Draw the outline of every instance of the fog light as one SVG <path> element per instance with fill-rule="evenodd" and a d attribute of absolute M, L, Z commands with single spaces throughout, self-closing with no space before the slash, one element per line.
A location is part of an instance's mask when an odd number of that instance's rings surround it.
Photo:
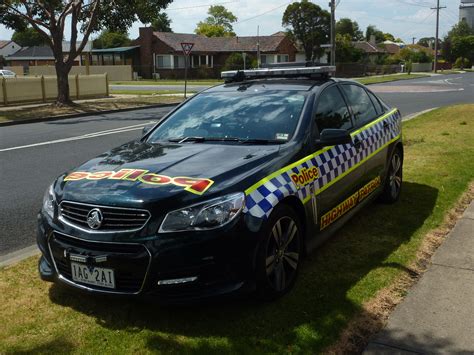
<path fill-rule="evenodd" d="M 163 280 L 159 280 L 157 284 L 160 285 L 171 285 L 182 284 L 186 283 L 193 282 L 198 279 L 195 276 L 194 277 L 190 277 L 174 279 Z"/>

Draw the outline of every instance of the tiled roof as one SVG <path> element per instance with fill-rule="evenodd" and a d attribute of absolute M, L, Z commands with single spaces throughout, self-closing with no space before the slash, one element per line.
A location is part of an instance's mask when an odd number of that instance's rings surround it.
<path fill-rule="evenodd" d="M 362 50 L 366 53 L 371 54 L 385 53 L 385 50 L 377 47 L 378 46 L 373 45 L 370 43 L 366 41 L 361 41 L 363 42 L 353 42 L 354 47 Z"/>
<path fill-rule="evenodd" d="M 24 48 L 13 54 L 7 57 L 7 59 L 23 60 L 28 60 L 29 58 L 44 59 L 54 59 L 53 52 L 49 46 L 33 46 Z"/>
<path fill-rule="evenodd" d="M 12 41 L 8 40 L 0 40 L 0 49 L 4 47 L 10 43 Z"/>
<path fill-rule="evenodd" d="M 260 41 L 260 50 L 263 52 L 273 52 L 277 51 L 279 46 L 285 37 L 283 36 L 261 36 L 257 38 L 256 36 L 244 37 L 209 37 L 193 34 L 184 34 L 165 32 L 154 32 L 155 36 L 165 43 L 175 51 L 182 51 L 181 43 L 186 42 L 194 43 L 193 52 L 227 52 L 250 51 L 257 51 L 257 42 Z"/>
<path fill-rule="evenodd" d="M 387 43 L 387 44 L 380 45 L 385 49 L 385 51 L 389 54 L 398 54 L 400 51 L 400 46 L 396 44 Z"/>

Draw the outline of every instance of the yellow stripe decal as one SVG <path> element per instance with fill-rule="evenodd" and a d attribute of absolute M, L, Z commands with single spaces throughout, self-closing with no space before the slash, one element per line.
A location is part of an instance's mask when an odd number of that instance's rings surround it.
<path fill-rule="evenodd" d="M 316 157 L 325 152 L 333 148 L 335 146 L 330 146 L 322 149 L 308 156 L 303 158 L 296 162 L 282 168 L 278 170 L 266 177 L 262 179 L 250 187 L 246 190 L 244 194 L 249 195 L 259 187 L 268 182 L 272 179 L 293 168 L 298 166 L 311 159 Z M 316 195 L 323 191 L 362 164 L 368 159 L 378 152 L 383 149 L 388 145 L 399 139 L 400 135 L 382 147 L 341 175 L 329 183 L 319 190 L 315 192 Z M 396 108 L 383 116 L 372 122 L 371 122 L 362 128 L 350 134 L 353 137 L 362 132 L 397 112 Z M 304 203 L 308 202 L 311 198 L 306 198 Z"/>

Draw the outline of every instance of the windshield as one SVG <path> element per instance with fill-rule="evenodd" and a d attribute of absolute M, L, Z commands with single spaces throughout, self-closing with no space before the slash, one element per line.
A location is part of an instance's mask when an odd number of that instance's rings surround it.
<path fill-rule="evenodd" d="M 194 98 L 175 112 L 156 128 L 149 138 L 147 142 L 168 141 L 195 141 L 218 140 L 253 141 L 274 141 L 283 143 L 291 139 L 295 131 L 307 96 L 307 92 L 287 91 L 271 91 L 257 92 L 248 90 L 244 92 L 223 92 L 203 93 Z"/>

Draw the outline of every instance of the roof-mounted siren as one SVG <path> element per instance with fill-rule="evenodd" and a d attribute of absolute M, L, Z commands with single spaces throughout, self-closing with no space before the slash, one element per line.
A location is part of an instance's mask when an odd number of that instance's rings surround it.
<path fill-rule="evenodd" d="M 248 70 L 226 71 L 221 73 L 221 77 L 225 80 L 226 83 L 237 82 L 254 79 L 273 78 L 299 78 L 322 79 L 326 79 L 334 75 L 336 71 L 335 66 L 306 66 L 308 63 L 278 63 L 278 65 L 272 68 L 252 69 Z"/>

